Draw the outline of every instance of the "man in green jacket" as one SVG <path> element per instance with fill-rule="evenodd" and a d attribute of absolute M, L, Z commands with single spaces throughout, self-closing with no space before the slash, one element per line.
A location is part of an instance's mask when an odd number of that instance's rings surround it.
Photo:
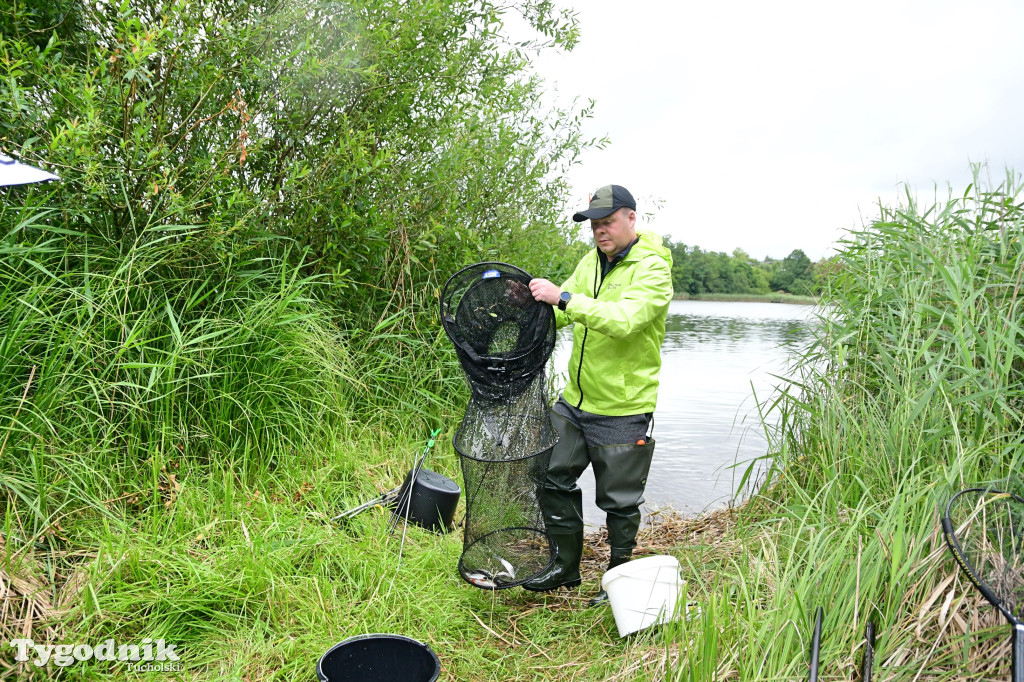
<path fill-rule="evenodd" d="M 597 504 L 605 513 L 611 551 L 609 569 L 630 560 L 641 518 L 640 507 L 655 445 L 652 434 L 661 363 L 660 352 L 669 304 L 672 298 L 671 255 L 657 234 L 636 230 L 636 204 L 631 194 L 621 186 L 609 185 L 596 190 L 587 209 L 572 216 L 577 223 L 589 219 L 597 248 L 584 256 L 569 279 L 560 287 L 545 279 L 533 279 L 529 286 L 535 300 L 556 306 L 557 325 L 574 324 L 568 384 L 552 410 L 551 421 L 559 435 L 541 491 L 541 503 L 548 531 L 557 546 L 553 568 L 523 586 L 536 592 L 580 585 L 579 567 L 583 545 L 582 493 L 576 481 L 589 464 L 594 468 Z M 608 600 L 603 589 L 590 605 Z"/>

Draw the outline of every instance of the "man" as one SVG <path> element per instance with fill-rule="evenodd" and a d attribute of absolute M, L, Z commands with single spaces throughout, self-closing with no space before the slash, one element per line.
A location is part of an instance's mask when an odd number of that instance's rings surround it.
<path fill-rule="evenodd" d="M 621 186 L 609 185 L 596 190 L 587 209 L 572 216 L 577 223 L 589 219 L 597 249 L 584 256 L 569 279 L 560 287 L 542 278 L 529 282 L 533 299 L 556 306 L 557 325 L 575 324 L 568 384 L 552 410 L 551 421 L 559 435 L 540 494 L 546 526 L 557 548 L 553 568 L 523 586 L 535 592 L 580 585 L 579 567 L 583 545 L 582 493 L 576 481 L 589 464 L 593 466 L 596 483 L 596 504 L 605 512 L 611 553 L 609 569 L 630 560 L 641 518 L 640 506 L 654 448 L 652 433 L 661 362 L 660 354 L 669 303 L 672 298 L 671 255 L 657 234 L 636 230 L 636 204 L 631 194 Z M 590 602 L 592 606 L 608 600 L 604 589 Z"/>

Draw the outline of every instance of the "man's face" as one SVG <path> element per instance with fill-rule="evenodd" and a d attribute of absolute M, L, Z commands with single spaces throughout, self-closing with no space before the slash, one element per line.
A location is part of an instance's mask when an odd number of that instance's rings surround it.
<path fill-rule="evenodd" d="M 590 221 L 596 247 L 610 259 L 636 239 L 635 229 L 636 214 L 633 210 L 626 208 L 621 208 L 605 218 Z"/>

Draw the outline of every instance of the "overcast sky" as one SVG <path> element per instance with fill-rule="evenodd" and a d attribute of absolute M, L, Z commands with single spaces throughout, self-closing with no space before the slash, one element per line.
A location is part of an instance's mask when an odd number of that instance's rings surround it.
<path fill-rule="evenodd" d="M 1008 167 L 1024 172 L 1024 4 L 1018 0 L 939 1 L 935 0 L 862 0 L 856 3 L 744 0 L 728 2 L 645 0 L 561 0 L 560 6 L 576 8 L 581 26 L 581 43 L 570 53 L 544 53 L 534 61 L 554 101 L 597 99 L 595 115 L 584 127 L 588 136 L 609 136 L 610 147 L 586 153 L 568 178 L 573 188 L 573 206 L 584 207 L 589 192 L 609 182 L 626 186 L 638 200 L 638 213 L 656 212 L 648 225 L 677 242 L 726 253 L 740 247 L 755 258 L 782 258 L 798 247 L 814 260 L 831 254 L 835 240 L 877 214 L 877 200 L 892 203 L 902 182 L 923 199 L 950 185 L 962 192 L 970 181 L 970 162 L 987 162 L 992 178 L 1001 178 Z"/>

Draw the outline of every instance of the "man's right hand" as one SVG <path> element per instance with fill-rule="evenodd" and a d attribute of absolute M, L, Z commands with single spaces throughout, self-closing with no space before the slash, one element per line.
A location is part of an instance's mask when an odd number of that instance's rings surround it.
<path fill-rule="evenodd" d="M 529 287 L 535 300 L 549 304 L 553 306 L 557 305 L 562 291 L 559 287 L 548 280 L 536 278 L 530 281 Z"/>

